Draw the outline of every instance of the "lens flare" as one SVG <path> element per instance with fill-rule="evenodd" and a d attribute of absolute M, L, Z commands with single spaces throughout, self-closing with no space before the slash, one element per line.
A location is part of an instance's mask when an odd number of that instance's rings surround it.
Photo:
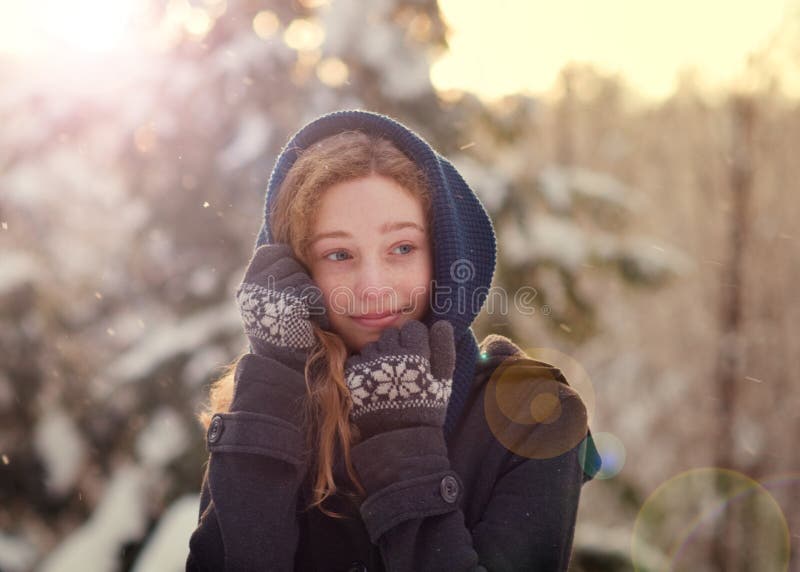
<path fill-rule="evenodd" d="M 529 458 L 544 459 L 555 457 L 565 453 L 579 445 L 587 436 L 587 412 L 583 401 L 577 397 L 575 387 L 564 383 L 559 369 L 535 359 L 523 358 L 508 358 L 497 366 L 490 377 L 484 396 L 484 409 L 487 423 L 497 440 L 515 454 Z"/>
<path fill-rule="evenodd" d="M 569 385 L 578 393 L 587 409 L 588 419 L 591 424 L 595 407 L 595 392 L 589 374 L 579 361 L 569 355 L 554 348 L 540 347 L 524 348 L 525 353 L 531 358 L 554 366 L 559 369 Z"/>
<path fill-rule="evenodd" d="M 698 468 L 675 476 L 658 487 L 644 503 L 636 518 L 632 540 L 632 560 L 636 570 L 711 570 L 723 565 L 718 554 L 723 554 L 728 565 L 734 562 L 744 570 L 783 571 L 788 569 L 790 546 L 789 529 L 783 512 L 775 499 L 765 487 L 746 475 L 731 470 L 715 468 Z M 666 559 L 662 565 L 654 566 L 651 554 L 664 554 Z M 717 549 L 721 539 L 724 547 L 722 553 Z"/>

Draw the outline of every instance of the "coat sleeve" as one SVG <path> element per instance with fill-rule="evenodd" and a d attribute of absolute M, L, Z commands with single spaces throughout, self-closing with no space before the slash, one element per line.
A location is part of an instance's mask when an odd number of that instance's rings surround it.
<path fill-rule="evenodd" d="M 558 455 L 547 458 L 532 458 L 507 452 L 504 464 L 495 480 L 490 498 L 478 522 L 469 530 L 458 501 L 462 495 L 463 482 L 451 468 L 442 429 L 420 426 L 384 432 L 354 446 L 352 452 L 355 467 L 368 493 L 360 509 L 372 542 L 378 545 L 387 571 L 436 570 L 463 571 L 520 571 L 525 570 L 564 571 L 569 564 L 581 488 L 586 479 L 580 460 L 580 443 Z M 548 426 L 541 424 L 526 429 L 527 439 L 542 441 L 583 426 L 583 436 L 587 435 L 586 410 L 578 395 L 565 385 L 561 392 L 559 421 Z"/>
<path fill-rule="evenodd" d="M 302 432 L 302 403 L 305 396 L 305 383 L 302 374 L 273 359 L 250 353 L 242 357 L 236 368 L 234 400 L 228 412 L 214 415 L 206 436 L 209 458 L 203 481 L 198 525 L 190 539 L 186 571 L 201 571 L 292 570 L 299 534 L 296 510 L 299 490 L 306 471 L 308 457 Z"/>

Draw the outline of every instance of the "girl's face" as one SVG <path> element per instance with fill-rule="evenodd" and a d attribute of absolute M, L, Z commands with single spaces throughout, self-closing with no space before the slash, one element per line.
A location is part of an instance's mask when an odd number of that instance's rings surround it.
<path fill-rule="evenodd" d="M 309 268 L 312 277 L 323 293 L 332 329 L 342 338 L 351 352 L 358 352 L 369 342 L 377 340 L 382 330 L 390 326 L 398 328 L 411 319 L 422 320 L 427 313 L 433 269 L 433 260 L 423 208 L 419 199 L 391 179 L 376 175 L 337 184 L 325 190 L 322 196 L 313 231 L 309 254 Z"/>

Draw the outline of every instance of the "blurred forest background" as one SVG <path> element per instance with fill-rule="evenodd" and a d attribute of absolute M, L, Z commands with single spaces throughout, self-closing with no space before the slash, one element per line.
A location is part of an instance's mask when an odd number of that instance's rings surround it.
<path fill-rule="evenodd" d="M 336 108 L 364 108 L 393 115 L 416 130 L 456 164 L 492 214 L 500 241 L 496 284 L 512 293 L 524 286 L 536 288 L 536 313 L 484 311 L 473 326 L 479 340 L 492 331 L 510 336 L 532 354 L 562 367 L 590 407 L 590 423 L 605 465 L 583 490 L 572 564 L 575 571 L 682 570 L 800 571 L 800 391 L 800 307 L 797 286 L 800 281 L 800 102 L 781 90 L 785 61 L 800 63 L 800 12 L 795 11 L 768 46 L 752 56 L 739 82 L 717 97 L 707 97 L 687 71 L 670 97 L 654 103 L 640 99 L 622 78 L 580 63 L 565 66 L 549 94 L 509 96 L 489 103 L 466 91 L 435 89 L 430 78 L 431 63 L 447 49 L 447 25 L 435 0 L 253 2 L 246 0 L 168 1 L 147 5 L 158 43 L 146 56 L 110 66 L 63 62 L 49 73 L 35 73 L 6 55 L 0 65 L 0 571 L 183 571 L 206 456 L 203 431 L 195 418 L 211 382 L 246 344 L 232 295 L 255 245 L 269 173 L 280 147 L 303 123 Z"/>

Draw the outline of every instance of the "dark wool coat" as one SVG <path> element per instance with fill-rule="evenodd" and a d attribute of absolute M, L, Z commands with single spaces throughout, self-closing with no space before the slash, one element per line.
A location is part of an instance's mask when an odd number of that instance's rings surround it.
<path fill-rule="evenodd" d="M 388 570 L 392 571 L 565 570 L 568 564 L 581 485 L 600 467 L 588 430 L 585 406 L 556 368 L 528 358 L 507 338 L 491 334 L 479 346 L 471 326 L 491 288 L 496 259 L 494 227 L 480 200 L 452 164 L 409 128 L 386 116 L 362 110 L 345 110 L 322 116 L 300 129 L 282 149 L 271 175 L 265 202 L 264 221 L 255 246 L 274 242 L 268 220 L 282 181 L 299 154 L 320 139 L 349 129 L 387 137 L 420 168 L 432 193 L 433 297 L 424 325 L 446 318 L 453 326 L 456 362 L 444 428 L 422 426 L 390 429 L 353 446 L 350 455 L 367 498 L 351 500 L 346 489 L 323 504 L 325 509 L 353 517 L 336 521 L 318 510 L 304 511 L 312 497 L 307 471 L 315 452 L 306 451 L 301 403 L 306 391 L 302 374 L 273 359 L 247 353 L 235 371 L 236 395 L 229 412 L 214 415 L 207 434 L 209 460 L 202 486 L 200 519 L 191 540 L 186 570 Z M 340 459 L 334 476 L 338 487 L 347 485 Z"/>
<path fill-rule="evenodd" d="M 303 475 L 307 461 L 297 456 L 302 447 L 299 401 L 306 391 L 301 376 L 275 361 L 252 354 L 245 355 L 235 372 L 239 393 L 229 413 L 216 416 L 206 436 L 211 455 L 203 482 L 199 524 L 191 538 L 186 571 L 267 570 L 337 571 L 357 570 L 442 571 L 490 570 L 559 571 L 568 567 L 581 486 L 600 468 L 587 426 L 585 405 L 556 368 L 528 357 L 505 336 L 489 335 L 481 344 L 482 355 L 463 415 L 451 440 L 430 426 L 385 432 L 354 446 L 351 452 L 356 471 L 368 494 L 361 506 L 342 492 L 323 504 L 328 510 L 353 516 L 345 520 L 332 519 L 317 509 L 305 511 L 310 495 L 309 482 Z M 503 395 L 509 385 L 516 387 L 514 395 L 523 411 L 540 395 L 555 396 L 540 424 L 494 423 L 499 406 L 508 414 Z M 347 483 L 340 462 L 336 471 L 336 483 Z"/>

